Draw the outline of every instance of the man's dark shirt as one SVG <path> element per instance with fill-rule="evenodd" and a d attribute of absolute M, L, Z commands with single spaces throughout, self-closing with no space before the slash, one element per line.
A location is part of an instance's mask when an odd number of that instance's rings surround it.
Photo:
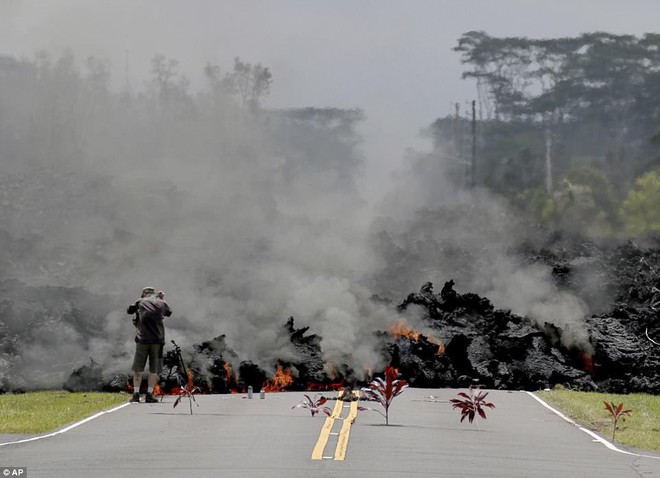
<path fill-rule="evenodd" d="M 135 341 L 140 343 L 153 344 L 165 344 L 165 335 L 163 322 L 163 318 L 171 316 L 172 312 L 168 304 L 163 300 L 153 296 L 139 299 L 136 303 L 128 307 L 127 314 L 134 314 L 137 312 L 139 318 L 136 333 Z"/>

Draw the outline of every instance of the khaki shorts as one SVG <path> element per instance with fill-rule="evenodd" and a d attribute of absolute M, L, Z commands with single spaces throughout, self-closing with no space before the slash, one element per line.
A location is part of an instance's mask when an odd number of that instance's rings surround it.
<path fill-rule="evenodd" d="M 144 370 L 146 363 L 148 357 L 149 359 L 149 373 L 160 373 L 162 370 L 163 346 L 162 344 L 150 344 L 136 343 L 136 347 L 132 371 L 137 372 L 141 372 Z"/>

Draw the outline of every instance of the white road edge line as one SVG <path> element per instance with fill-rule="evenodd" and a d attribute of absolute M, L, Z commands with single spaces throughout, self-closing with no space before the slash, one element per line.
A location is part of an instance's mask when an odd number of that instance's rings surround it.
<path fill-rule="evenodd" d="M 74 423 L 62 429 L 52 433 L 15 441 L 3 443 L 0 443 L 0 447 L 1 446 L 24 443 L 38 440 L 62 434 L 70 430 L 101 416 L 105 414 L 111 413 L 131 404 L 132 403 L 127 402 L 114 408 L 104 411 L 95 414 L 80 421 Z"/>
<path fill-rule="evenodd" d="M 583 427 L 562 413 L 552 407 L 547 403 L 532 392 L 525 392 L 545 407 L 566 421 L 570 423 L 589 435 L 596 441 L 602 444 L 612 451 L 634 456 L 655 459 L 660 459 L 660 457 L 629 452 L 618 448 L 610 442 L 594 432 Z"/>

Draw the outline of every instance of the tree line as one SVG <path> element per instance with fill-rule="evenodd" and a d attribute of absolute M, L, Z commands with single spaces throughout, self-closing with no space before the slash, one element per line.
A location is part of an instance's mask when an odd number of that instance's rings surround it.
<path fill-rule="evenodd" d="M 274 249 L 272 238 L 290 229 L 323 227 L 335 213 L 327 204 L 362 204 L 357 182 L 361 170 L 360 139 L 356 126 L 365 118 L 361 110 L 314 107 L 291 109 L 269 109 L 264 106 L 274 78 L 267 67 L 238 58 L 227 68 L 209 64 L 200 68 L 201 86 L 194 91 L 176 60 L 158 54 L 149 61 L 149 74 L 141 84 L 111 85 L 112 72 L 110 63 L 93 57 L 80 61 L 66 51 L 57 58 L 41 52 L 30 60 L 0 56 L 0 242 L 6 251 L 17 250 L 0 257 L 0 279 L 20 274 L 68 285 L 80 283 L 81 276 L 123 277 L 137 270 L 146 244 L 152 244 L 155 226 L 169 240 L 155 242 L 169 248 L 169 259 L 181 253 L 176 237 L 191 234 L 184 242 L 188 268 L 198 267 L 201 284 L 227 275 L 227 251 L 242 266 Z M 150 248 L 149 255 L 164 253 Z"/>
<path fill-rule="evenodd" d="M 3 164 L 63 166 L 67 164 L 74 167 L 114 163 L 117 167 L 159 164 L 164 156 L 190 161 L 200 157 L 218 163 L 240 161 L 239 156 L 256 155 L 255 144 L 267 145 L 268 153 L 285 159 L 286 167 L 292 169 L 304 156 L 307 168 L 331 171 L 343 177 L 353 177 L 361 158 L 354 147 L 361 141 L 354 127 L 365 118 L 360 110 L 313 107 L 301 109 L 265 110 L 262 105 L 270 92 L 273 76 L 268 67 L 236 58 L 228 70 L 213 64 L 205 65 L 201 72 L 204 82 L 199 91 L 192 91 L 189 79 L 180 69 L 179 61 L 158 54 L 150 60 L 148 77 L 139 87 L 133 87 L 127 78 L 125 87 L 111 88 L 112 67 L 108 61 L 93 57 L 80 61 L 68 50 L 56 57 L 41 51 L 31 59 L 0 56 L 0 141 Z M 309 137 L 322 138 L 323 148 L 315 147 Z M 343 154 L 341 161 L 330 161 L 338 155 L 337 150 Z"/>
<path fill-rule="evenodd" d="M 463 78 L 476 81 L 475 112 L 457 103 L 455 112 L 434 122 L 427 130 L 437 150 L 449 154 L 451 174 L 468 184 L 469 168 L 476 168 L 477 184 L 501 194 L 532 215 L 535 220 L 556 227 L 585 229 L 597 234 L 638 234 L 660 231 L 660 214 L 656 206 L 660 197 L 658 142 L 660 138 L 658 123 L 660 102 L 660 34 L 646 34 L 640 37 L 597 32 L 568 38 L 536 39 L 521 37 L 493 37 L 482 31 L 472 31 L 461 35 L 454 49 L 465 66 Z M 474 161 L 470 149 L 472 140 L 477 146 Z"/>

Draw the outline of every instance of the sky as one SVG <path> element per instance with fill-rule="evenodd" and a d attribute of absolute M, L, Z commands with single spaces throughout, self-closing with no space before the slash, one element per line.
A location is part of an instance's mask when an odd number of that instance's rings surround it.
<path fill-rule="evenodd" d="M 474 84 L 461 78 L 462 68 L 459 55 L 452 50 L 462 33 L 480 29 L 493 36 L 560 37 L 595 31 L 636 34 L 658 31 L 660 4 L 657 0 L 540 1 L 530 0 L 205 0 L 0 0 L 0 54 L 31 58 L 39 50 L 47 50 L 56 56 L 69 47 L 79 59 L 92 55 L 112 62 L 114 84 L 124 84 L 127 78 L 134 88 L 139 88 L 147 75 L 149 60 L 158 53 L 180 61 L 180 71 L 190 78 L 192 88 L 200 87 L 202 70 L 207 61 L 220 66 L 225 72 L 232 67 L 234 57 L 270 68 L 274 77 L 267 108 L 314 107 L 362 108 L 368 117 L 362 128 L 366 160 L 365 193 L 373 198 L 392 172 L 399 168 L 406 149 L 424 150 L 430 146 L 418 133 L 437 118 L 453 113 L 455 102 L 464 106 L 475 97 Z"/>

